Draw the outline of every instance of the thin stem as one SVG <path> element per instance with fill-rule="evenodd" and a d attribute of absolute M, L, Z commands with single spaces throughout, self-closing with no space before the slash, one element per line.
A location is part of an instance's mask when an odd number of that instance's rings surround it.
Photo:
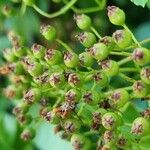
<path fill-rule="evenodd" d="M 119 61 L 118 62 L 119 67 L 120 66 L 132 60 L 131 56 L 127 57 L 126 58 Z"/>
<path fill-rule="evenodd" d="M 72 0 L 69 2 L 62 8 L 60 10 L 53 13 L 49 14 L 43 11 L 38 7 L 35 5 L 33 5 L 33 8 L 39 13 L 44 16 L 48 18 L 53 18 L 63 14 L 67 12 L 77 1 L 78 0 Z"/>
<path fill-rule="evenodd" d="M 101 39 L 101 36 L 95 28 L 91 26 L 90 28 L 93 32 L 93 34 L 94 32 L 96 36 L 100 39 Z"/>
<path fill-rule="evenodd" d="M 86 104 L 84 103 L 82 103 L 81 107 L 78 112 L 77 115 L 78 116 L 80 116 Z"/>
<path fill-rule="evenodd" d="M 73 52 L 72 48 L 61 40 L 60 39 L 56 39 L 57 42 L 69 51 L 72 52 Z"/>
<path fill-rule="evenodd" d="M 22 2 L 20 12 L 21 15 L 25 15 L 24 14 L 26 10 L 26 6 L 24 2 Z"/>
<path fill-rule="evenodd" d="M 134 35 L 128 27 L 124 24 L 123 27 L 131 34 L 132 38 L 136 45 L 137 43 L 138 47 L 141 47 L 140 43 L 138 42 Z"/>
<path fill-rule="evenodd" d="M 133 83 L 137 80 L 134 80 L 134 79 L 127 76 L 122 73 L 118 73 L 120 74 L 118 75 L 124 79 L 129 82 Z"/>
<path fill-rule="evenodd" d="M 53 104 L 53 108 L 55 108 L 61 103 L 62 99 L 63 98 L 58 98 L 54 105 Z"/>
<path fill-rule="evenodd" d="M 110 55 L 112 55 L 125 56 L 130 56 L 131 54 L 132 53 L 124 52 L 118 52 L 112 51 L 111 50 Z"/>
<path fill-rule="evenodd" d="M 139 72 L 139 70 L 135 68 L 131 68 L 127 67 L 128 68 L 120 68 L 120 72 Z"/>
<path fill-rule="evenodd" d="M 97 84 L 96 83 L 95 81 L 91 89 L 91 91 L 95 89 Z"/>

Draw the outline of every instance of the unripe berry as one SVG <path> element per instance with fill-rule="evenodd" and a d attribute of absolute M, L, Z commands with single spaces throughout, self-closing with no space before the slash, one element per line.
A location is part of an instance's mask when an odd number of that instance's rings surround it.
<path fill-rule="evenodd" d="M 90 17 L 84 14 L 80 15 L 75 15 L 74 18 L 78 27 L 82 30 L 86 30 L 90 28 L 91 24 L 91 20 Z"/>
<path fill-rule="evenodd" d="M 150 128 L 148 120 L 142 117 L 139 117 L 135 119 L 132 124 L 131 133 L 135 135 L 140 136 L 148 135 L 150 132 Z"/>
<path fill-rule="evenodd" d="M 36 101 L 40 100 L 41 98 L 41 93 L 39 89 L 35 88 L 31 89 L 24 94 L 24 101 L 25 103 L 30 105 Z"/>
<path fill-rule="evenodd" d="M 25 128 L 27 129 L 24 129 L 20 136 L 22 140 L 27 141 L 29 141 L 33 139 L 35 135 L 35 133 L 34 129 L 29 128 Z"/>
<path fill-rule="evenodd" d="M 16 57 L 20 57 L 25 56 L 28 48 L 24 47 L 17 46 L 13 47 L 13 51 Z"/>
<path fill-rule="evenodd" d="M 78 39 L 84 47 L 88 48 L 91 47 L 95 42 L 96 44 L 96 38 L 94 34 L 90 32 L 82 32 L 84 33 L 80 33 L 77 37 Z"/>
<path fill-rule="evenodd" d="M 57 34 L 56 30 L 53 26 L 47 25 L 42 25 L 40 29 L 41 34 L 46 38 L 44 39 L 46 39 L 50 41 L 52 41 L 56 39 Z"/>
<path fill-rule="evenodd" d="M 89 52 L 84 52 L 80 54 L 79 57 L 80 64 L 85 67 L 91 67 L 92 66 L 94 62 L 93 58 Z"/>
<path fill-rule="evenodd" d="M 71 143 L 74 149 L 75 150 L 91 150 L 91 144 L 90 140 L 85 137 L 84 135 L 78 134 L 73 134 L 71 137 Z"/>
<path fill-rule="evenodd" d="M 98 44 L 94 44 L 93 47 L 92 46 L 89 50 L 91 54 L 95 59 L 100 60 L 100 61 L 105 59 L 107 57 L 109 53 L 109 51 L 106 45 L 102 43 L 96 43 Z"/>
<path fill-rule="evenodd" d="M 31 50 L 32 50 L 35 57 L 39 59 L 43 59 L 45 54 L 46 48 L 43 46 L 35 43 L 35 44 L 32 45 Z"/>
<path fill-rule="evenodd" d="M 140 65 L 144 65 L 150 62 L 150 51 L 148 49 L 144 48 L 136 48 L 133 52 L 132 57 L 133 61 L 137 64 Z"/>
<path fill-rule="evenodd" d="M 12 49 L 10 48 L 5 48 L 3 51 L 3 55 L 5 59 L 9 62 L 12 62 L 17 60 L 17 58 L 14 54 Z"/>
<path fill-rule="evenodd" d="M 99 40 L 99 42 L 104 43 L 107 47 L 109 51 L 113 50 L 114 46 L 115 48 L 115 43 L 112 37 L 110 36 L 105 36 Z"/>
<path fill-rule="evenodd" d="M 77 87 L 81 86 L 81 81 L 82 83 L 81 76 L 80 75 L 75 73 L 71 73 L 69 76 L 68 81 L 69 85 L 73 87 Z"/>
<path fill-rule="evenodd" d="M 100 62 L 100 64 L 102 68 L 107 75 L 111 77 L 112 76 L 114 76 L 118 74 L 119 72 L 119 66 L 117 62 L 112 60 L 104 60 Z"/>
<path fill-rule="evenodd" d="M 49 83 L 50 81 L 51 86 L 56 87 L 58 87 L 63 86 L 65 81 L 64 76 L 62 73 L 52 73 L 50 76 Z"/>
<path fill-rule="evenodd" d="M 125 15 L 124 11 L 119 8 L 115 6 L 108 6 L 107 8 L 108 12 L 108 16 L 110 21 L 112 24 L 121 26 L 125 24 Z"/>
<path fill-rule="evenodd" d="M 66 53 L 65 51 L 64 57 L 64 61 L 65 65 L 69 68 L 73 68 L 77 67 L 77 66 L 79 62 L 79 60 L 78 55 L 73 52 L 71 52 L 67 51 Z"/>
<path fill-rule="evenodd" d="M 46 57 L 44 57 L 48 64 L 51 65 L 55 65 L 61 62 L 62 58 L 62 55 L 60 51 L 53 49 L 48 49 L 47 51 L 46 49 L 45 56 Z"/>
<path fill-rule="evenodd" d="M 115 139 L 114 134 L 112 131 L 107 130 L 104 132 L 103 139 L 104 143 L 107 144 L 113 143 Z"/>
<path fill-rule="evenodd" d="M 35 0 L 23 0 L 24 3 L 29 6 L 33 6 L 33 5 L 35 2 Z"/>
<path fill-rule="evenodd" d="M 10 17 L 14 15 L 14 10 L 12 6 L 8 5 L 4 5 L 3 7 L 2 5 L 1 11 L 6 17 Z"/>
<path fill-rule="evenodd" d="M 116 44 L 121 48 L 122 48 L 122 49 L 127 47 L 131 45 L 132 43 L 132 38 L 130 33 L 124 29 L 125 30 L 118 30 L 113 33 L 113 38 Z"/>
<path fill-rule="evenodd" d="M 136 81 L 133 85 L 133 91 L 135 96 L 140 97 L 144 97 L 148 95 L 146 94 L 148 94 L 150 90 L 149 91 L 149 86 L 140 80 L 138 81 Z"/>
<path fill-rule="evenodd" d="M 118 117 L 115 113 L 111 112 L 109 112 L 105 114 L 102 116 L 102 124 L 106 129 L 111 130 L 117 127 L 119 123 L 118 118 Z"/>
<path fill-rule="evenodd" d="M 100 86 L 102 87 L 107 86 L 108 82 L 108 78 L 106 74 L 105 73 L 101 71 L 101 72 L 94 73 L 93 76 L 94 81 Z"/>
<path fill-rule="evenodd" d="M 91 105 L 95 105 L 99 103 L 101 98 L 101 95 L 99 94 L 95 91 L 88 91 L 84 93 L 83 97 L 83 101 L 86 103 L 90 104 Z"/>
<path fill-rule="evenodd" d="M 74 119 L 69 119 L 65 121 L 63 127 L 64 125 L 64 128 L 67 132 L 72 133 L 78 132 L 81 126 L 81 125 L 78 120 Z"/>
<path fill-rule="evenodd" d="M 147 84 L 150 84 L 150 67 L 144 67 L 141 71 L 140 76 L 143 82 Z"/>
<path fill-rule="evenodd" d="M 76 89 L 71 89 L 68 91 L 67 92 L 65 95 L 65 99 L 66 101 L 77 102 L 81 99 L 81 93 Z"/>
<path fill-rule="evenodd" d="M 127 91 L 123 89 L 118 89 L 116 90 L 111 94 L 109 98 L 111 103 L 113 103 L 111 104 L 119 108 L 126 104 L 127 103 L 129 99 L 129 95 Z"/>

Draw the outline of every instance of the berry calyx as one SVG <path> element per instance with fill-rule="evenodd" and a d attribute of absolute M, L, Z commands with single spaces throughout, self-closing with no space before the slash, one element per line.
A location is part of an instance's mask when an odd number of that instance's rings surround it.
<path fill-rule="evenodd" d="M 71 73 L 68 78 L 68 82 L 71 87 L 77 87 L 81 86 L 81 81 L 82 83 L 81 76 L 80 75 L 75 73 Z"/>

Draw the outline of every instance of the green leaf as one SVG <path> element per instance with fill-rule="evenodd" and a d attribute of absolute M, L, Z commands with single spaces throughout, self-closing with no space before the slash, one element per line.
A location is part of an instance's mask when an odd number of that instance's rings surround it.
<path fill-rule="evenodd" d="M 146 3 L 149 1 L 147 0 L 131 0 L 135 5 L 145 7 Z"/>
<path fill-rule="evenodd" d="M 150 0 L 148 0 L 147 4 L 146 4 L 149 9 L 150 9 Z"/>

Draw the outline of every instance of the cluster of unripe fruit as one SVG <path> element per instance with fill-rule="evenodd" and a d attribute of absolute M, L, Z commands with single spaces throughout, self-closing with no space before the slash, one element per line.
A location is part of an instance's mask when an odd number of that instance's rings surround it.
<path fill-rule="evenodd" d="M 41 34 L 49 41 L 56 41 L 63 45 L 65 49 L 62 50 L 50 49 L 38 44 L 33 44 L 31 48 L 24 47 L 18 35 L 11 34 L 10 38 L 13 44 L 13 48 L 8 48 L 4 50 L 4 57 L 8 62 L 0 71 L 4 74 L 9 74 L 9 78 L 12 84 L 4 90 L 5 95 L 12 99 L 19 99 L 18 104 L 13 111 L 18 121 L 25 130 L 21 133 L 21 138 L 25 140 L 29 140 L 34 137 L 34 133 L 32 123 L 34 119 L 30 111 L 31 107 L 38 104 L 40 107 L 38 108 L 39 116 L 49 122 L 56 125 L 55 132 L 60 134 L 62 138 L 70 140 L 75 150 L 90 150 L 95 149 L 108 150 L 123 149 L 128 150 L 132 149 L 131 139 L 135 143 L 142 137 L 150 133 L 150 124 L 149 120 L 150 114 L 150 109 L 145 110 L 142 115 L 135 119 L 130 127 L 129 136 L 124 135 L 120 128 L 126 125 L 123 114 L 123 107 L 131 103 L 132 99 L 143 98 L 148 99 L 150 94 L 150 66 L 147 65 L 150 63 L 150 51 L 139 44 L 125 24 L 125 15 L 124 11 L 115 6 L 108 6 L 108 15 L 109 19 L 112 24 L 124 27 L 124 29 L 118 30 L 110 36 L 101 37 L 99 34 L 99 40 L 91 30 L 92 22 L 88 16 L 83 14 L 74 16 L 77 25 L 83 32 L 77 35 L 77 38 L 85 48 L 85 51 L 78 55 L 65 43 L 57 39 L 57 31 L 53 26 L 47 25 L 43 25 L 41 28 Z M 125 79 L 127 87 L 124 86 L 118 87 L 113 86 L 113 77 L 119 76 Z M 131 62 L 130 67 L 123 66 L 130 61 Z M 121 57 L 111 57 L 118 53 Z M 130 72 L 137 73 L 135 77 Z M 123 60 L 121 54 L 125 57 Z"/>

